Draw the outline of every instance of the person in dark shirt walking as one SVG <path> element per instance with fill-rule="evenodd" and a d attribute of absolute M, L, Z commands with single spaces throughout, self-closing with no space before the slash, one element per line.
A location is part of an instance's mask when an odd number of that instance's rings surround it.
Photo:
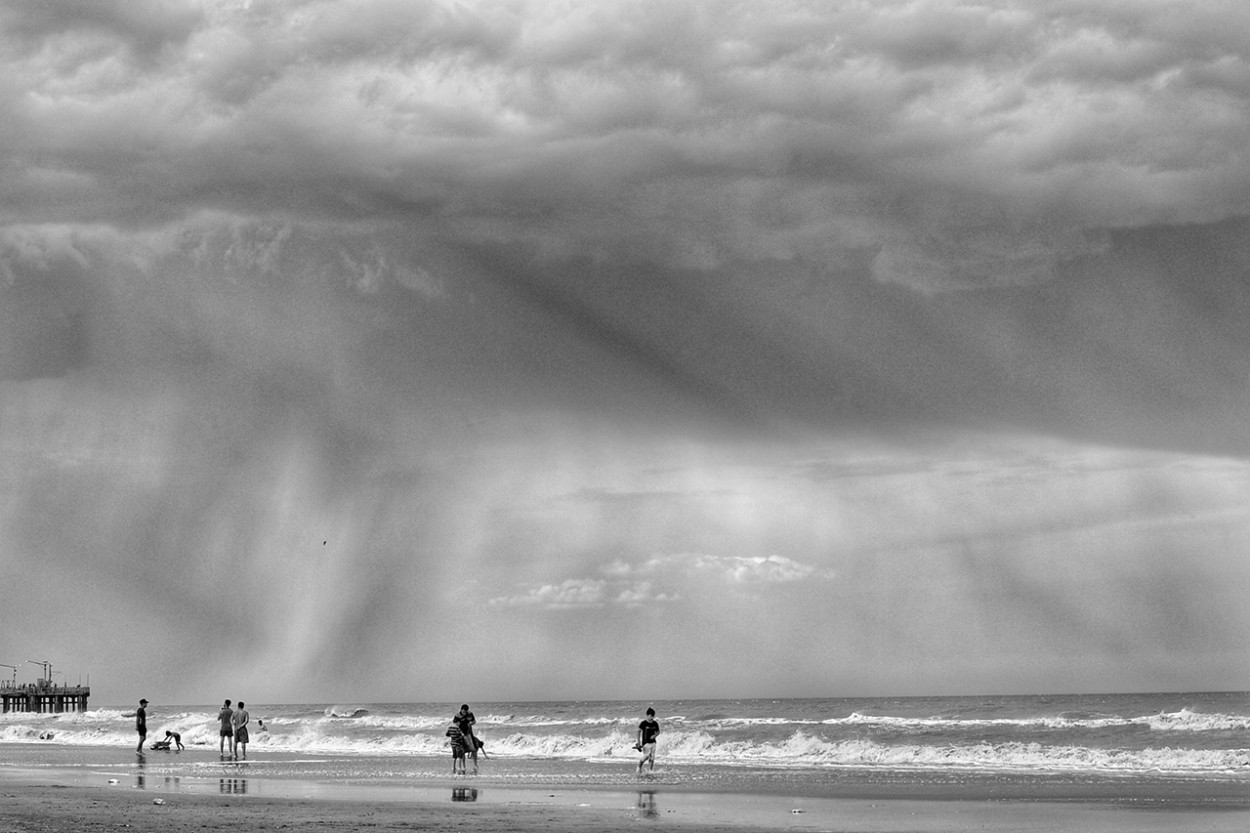
<path fill-rule="evenodd" d="M 650 771 L 654 771 L 656 744 L 656 739 L 660 731 L 659 725 L 655 718 L 655 711 L 650 706 L 646 711 L 646 718 L 639 724 L 636 750 L 640 751 L 642 756 L 638 764 L 638 775 L 642 774 L 644 764 L 649 762 Z"/>

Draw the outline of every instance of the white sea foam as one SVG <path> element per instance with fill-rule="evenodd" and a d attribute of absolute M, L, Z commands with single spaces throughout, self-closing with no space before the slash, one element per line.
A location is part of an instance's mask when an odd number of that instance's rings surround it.
<path fill-rule="evenodd" d="M 854 713 L 842 718 L 833 718 L 809 722 L 828 726 L 853 725 L 869 727 L 887 727 L 902 731 L 928 731 L 957 728 L 970 729 L 981 727 L 1010 728 L 1087 728 L 1091 729 L 1139 726 L 1162 732 L 1245 731 L 1250 729 L 1250 717 L 1240 715 L 1204 714 L 1183 709 L 1178 712 L 1127 718 L 1112 716 L 1044 716 L 1025 718 L 963 718 L 941 717 L 914 718 L 866 715 Z M 810 721 L 789 721 L 801 725 Z"/>
<path fill-rule="evenodd" d="M 799 731 L 780 743 L 716 742 L 703 732 L 677 737 L 663 752 L 674 760 L 696 759 L 705 763 L 742 764 L 781 766 L 876 767 L 896 769 L 960 769 L 988 771 L 1117 772 L 1153 771 L 1176 774 L 1228 773 L 1241 772 L 1250 764 L 1250 750 L 1196 750 L 1170 747 L 1133 750 L 1106 750 L 1075 746 L 1055 746 L 1038 743 L 916 744 L 887 745 L 868 740 L 830 742 Z"/>

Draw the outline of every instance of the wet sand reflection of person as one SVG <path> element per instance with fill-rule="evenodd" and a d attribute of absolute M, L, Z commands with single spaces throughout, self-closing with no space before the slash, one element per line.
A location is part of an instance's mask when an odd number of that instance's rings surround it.
<path fill-rule="evenodd" d="M 655 797 L 656 793 L 653 791 L 639 791 L 638 796 L 637 808 L 640 817 L 650 819 L 659 817 L 659 812 Z"/>
<path fill-rule="evenodd" d="M 222 794 L 247 794 L 248 790 L 247 778 L 221 778 L 219 781 L 219 789 Z"/>
<path fill-rule="evenodd" d="M 475 788 L 466 788 L 460 787 L 458 788 L 453 788 L 451 797 L 453 802 L 473 802 L 477 801 L 479 791 Z"/>

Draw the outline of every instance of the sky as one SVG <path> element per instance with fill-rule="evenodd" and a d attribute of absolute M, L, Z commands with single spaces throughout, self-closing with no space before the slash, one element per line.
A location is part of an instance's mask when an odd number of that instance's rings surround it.
<path fill-rule="evenodd" d="M 875 696 L 1250 689 L 1250 4 L 1183 0 L 631 2 L 335 0 L 8 0 L 0 5 L 0 656 L 23 684 L 51 661 L 54 682 L 91 682 L 92 704 L 439 701 Z"/>

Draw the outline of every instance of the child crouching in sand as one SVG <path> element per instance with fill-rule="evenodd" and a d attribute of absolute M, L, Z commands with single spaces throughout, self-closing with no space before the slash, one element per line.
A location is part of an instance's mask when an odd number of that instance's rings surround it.
<path fill-rule="evenodd" d="M 457 724 L 453 722 L 448 728 L 446 732 L 453 755 L 453 774 L 466 774 L 466 759 L 467 745 L 465 736 Z"/>

